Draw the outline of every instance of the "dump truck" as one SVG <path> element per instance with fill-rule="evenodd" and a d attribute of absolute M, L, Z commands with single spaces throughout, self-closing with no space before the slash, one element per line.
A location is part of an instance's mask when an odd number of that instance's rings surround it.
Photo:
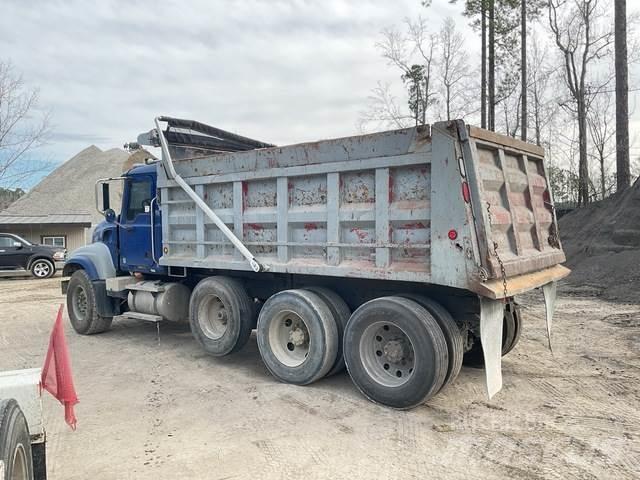
<path fill-rule="evenodd" d="M 513 296 L 541 287 L 544 294 L 549 334 L 558 280 L 567 275 L 542 148 L 469 125 L 459 120 L 358 136 L 284 146 L 271 145 L 190 120 L 158 116 L 154 128 L 128 147 L 159 146 L 162 156 L 134 166 L 118 178 L 101 179 L 96 185 L 96 207 L 106 218 L 93 232 L 93 243 L 72 252 L 64 265 L 63 282 L 71 325 L 80 334 L 104 333 L 114 321 L 128 320 L 189 322 L 194 339 L 209 355 L 222 356 L 241 350 L 255 328 L 260 355 L 269 372 L 281 382 L 304 385 L 346 369 L 358 389 L 372 401 L 398 409 L 412 408 L 428 400 L 456 378 L 464 359 L 484 366 L 489 397 L 502 387 L 501 356 L 516 346 L 522 327 L 522 316 Z M 120 212 L 110 208 L 110 186 L 114 182 L 124 182 Z"/>

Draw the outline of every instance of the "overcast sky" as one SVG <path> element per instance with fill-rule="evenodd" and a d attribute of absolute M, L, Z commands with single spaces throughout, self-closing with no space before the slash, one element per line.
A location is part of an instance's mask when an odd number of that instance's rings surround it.
<path fill-rule="evenodd" d="M 103 149 L 121 146 L 152 127 L 153 118 L 159 114 L 191 118 L 264 141 L 279 144 L 354 134 L 359 113 L 366 107 L 368 94 L 378 80 L 398 80 L 398 73 L 388 67 L 374 46 L 383 28 L 421 14 L 429 18 L 437 31 L 445 17 L 451 14 L 466 35 L 470 53 L 477 55 L 478 40 L 459 13 L 461 7 L 449 5 L 448 0 L 435 0 L 428 10 L 421 7 L 419 0 L 236 0 L 215 0 L 43 1 L 3 0 L 0 18 L 0 60 L 9 60 L 31 85 L 41 88 L 41 106 L 52 111 L 53 137 L 40 155 L 59 163 L 92 143 Z"/>

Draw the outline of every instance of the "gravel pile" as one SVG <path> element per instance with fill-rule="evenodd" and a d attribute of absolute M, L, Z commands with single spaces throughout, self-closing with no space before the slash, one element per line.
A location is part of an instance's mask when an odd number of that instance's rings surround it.
<path fill-rule="evenodd" d="M 567 266 L 573 270 L 567 281 L 576 286 L 597 288 L 606 299 L 637 303 L 640 302 L 640 180 L 637 180 L 631 188 L 583 208 L 577 209 L 559 219 L 559 229 L 563 247 L 567 256 Z"/>

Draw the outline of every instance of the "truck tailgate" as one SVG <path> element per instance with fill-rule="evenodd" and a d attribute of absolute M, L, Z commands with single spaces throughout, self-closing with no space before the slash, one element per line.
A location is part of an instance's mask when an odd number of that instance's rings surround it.
<path fill-rule="evenodd" d="M 488 268 L 490 278 L 511 277 L 552 267 L 565 261 L 557 231 L 557 225 L 548 178 L 544 164 L 544 151 L 541 147 L 475 127 L 467 127 L 468 145 L 467 155 L 472 157 L 472 175 L 476 178 L 474 199 L 476 215 L 476 227 L 484 263 Z"/>

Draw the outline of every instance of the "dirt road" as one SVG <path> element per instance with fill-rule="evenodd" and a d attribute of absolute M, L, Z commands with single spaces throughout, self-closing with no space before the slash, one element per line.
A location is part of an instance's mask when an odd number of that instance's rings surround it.
<path fill-rule="evenodd" d="M 292 479 L 525 478 L 633 478 L 640 470 L 640 305 L 609 304 L 584 292 L 566 291 L 561 292 L 554 327 L 554 354 L 547 350 L 541 297 L 531 295 L 521 299 L 525 309 L 525 328 L 521 342 L 503 361 L 504 388 L 490 403 L 484 396 L 483 371 L 464 367 L 459 378 L 425 406 L 403 413 L 369 403 L 356 390 L 345 373 L 303 388 L 279 383 L 268 374 L 259 357 L 254 337 L 240 353 L 223 359 L 211 358 L 198 349 L 186 326 L 162 324 L 158 338 L 155 325 L 130 321 L 115 324 L 108 334 L 80 337 L 66 324 L 80 404 L 76 408 L 79 426 L 75 433 L 64 424 L 62 407 L 51 398 L 44 399 L 49 479 L 171 479 L 175 478 L 238 479 Z M 59 279 L 45 280 L 0 280 L 0 370 L 41 366 L 56 310 L 63 298 L 59 293 Z"/>

